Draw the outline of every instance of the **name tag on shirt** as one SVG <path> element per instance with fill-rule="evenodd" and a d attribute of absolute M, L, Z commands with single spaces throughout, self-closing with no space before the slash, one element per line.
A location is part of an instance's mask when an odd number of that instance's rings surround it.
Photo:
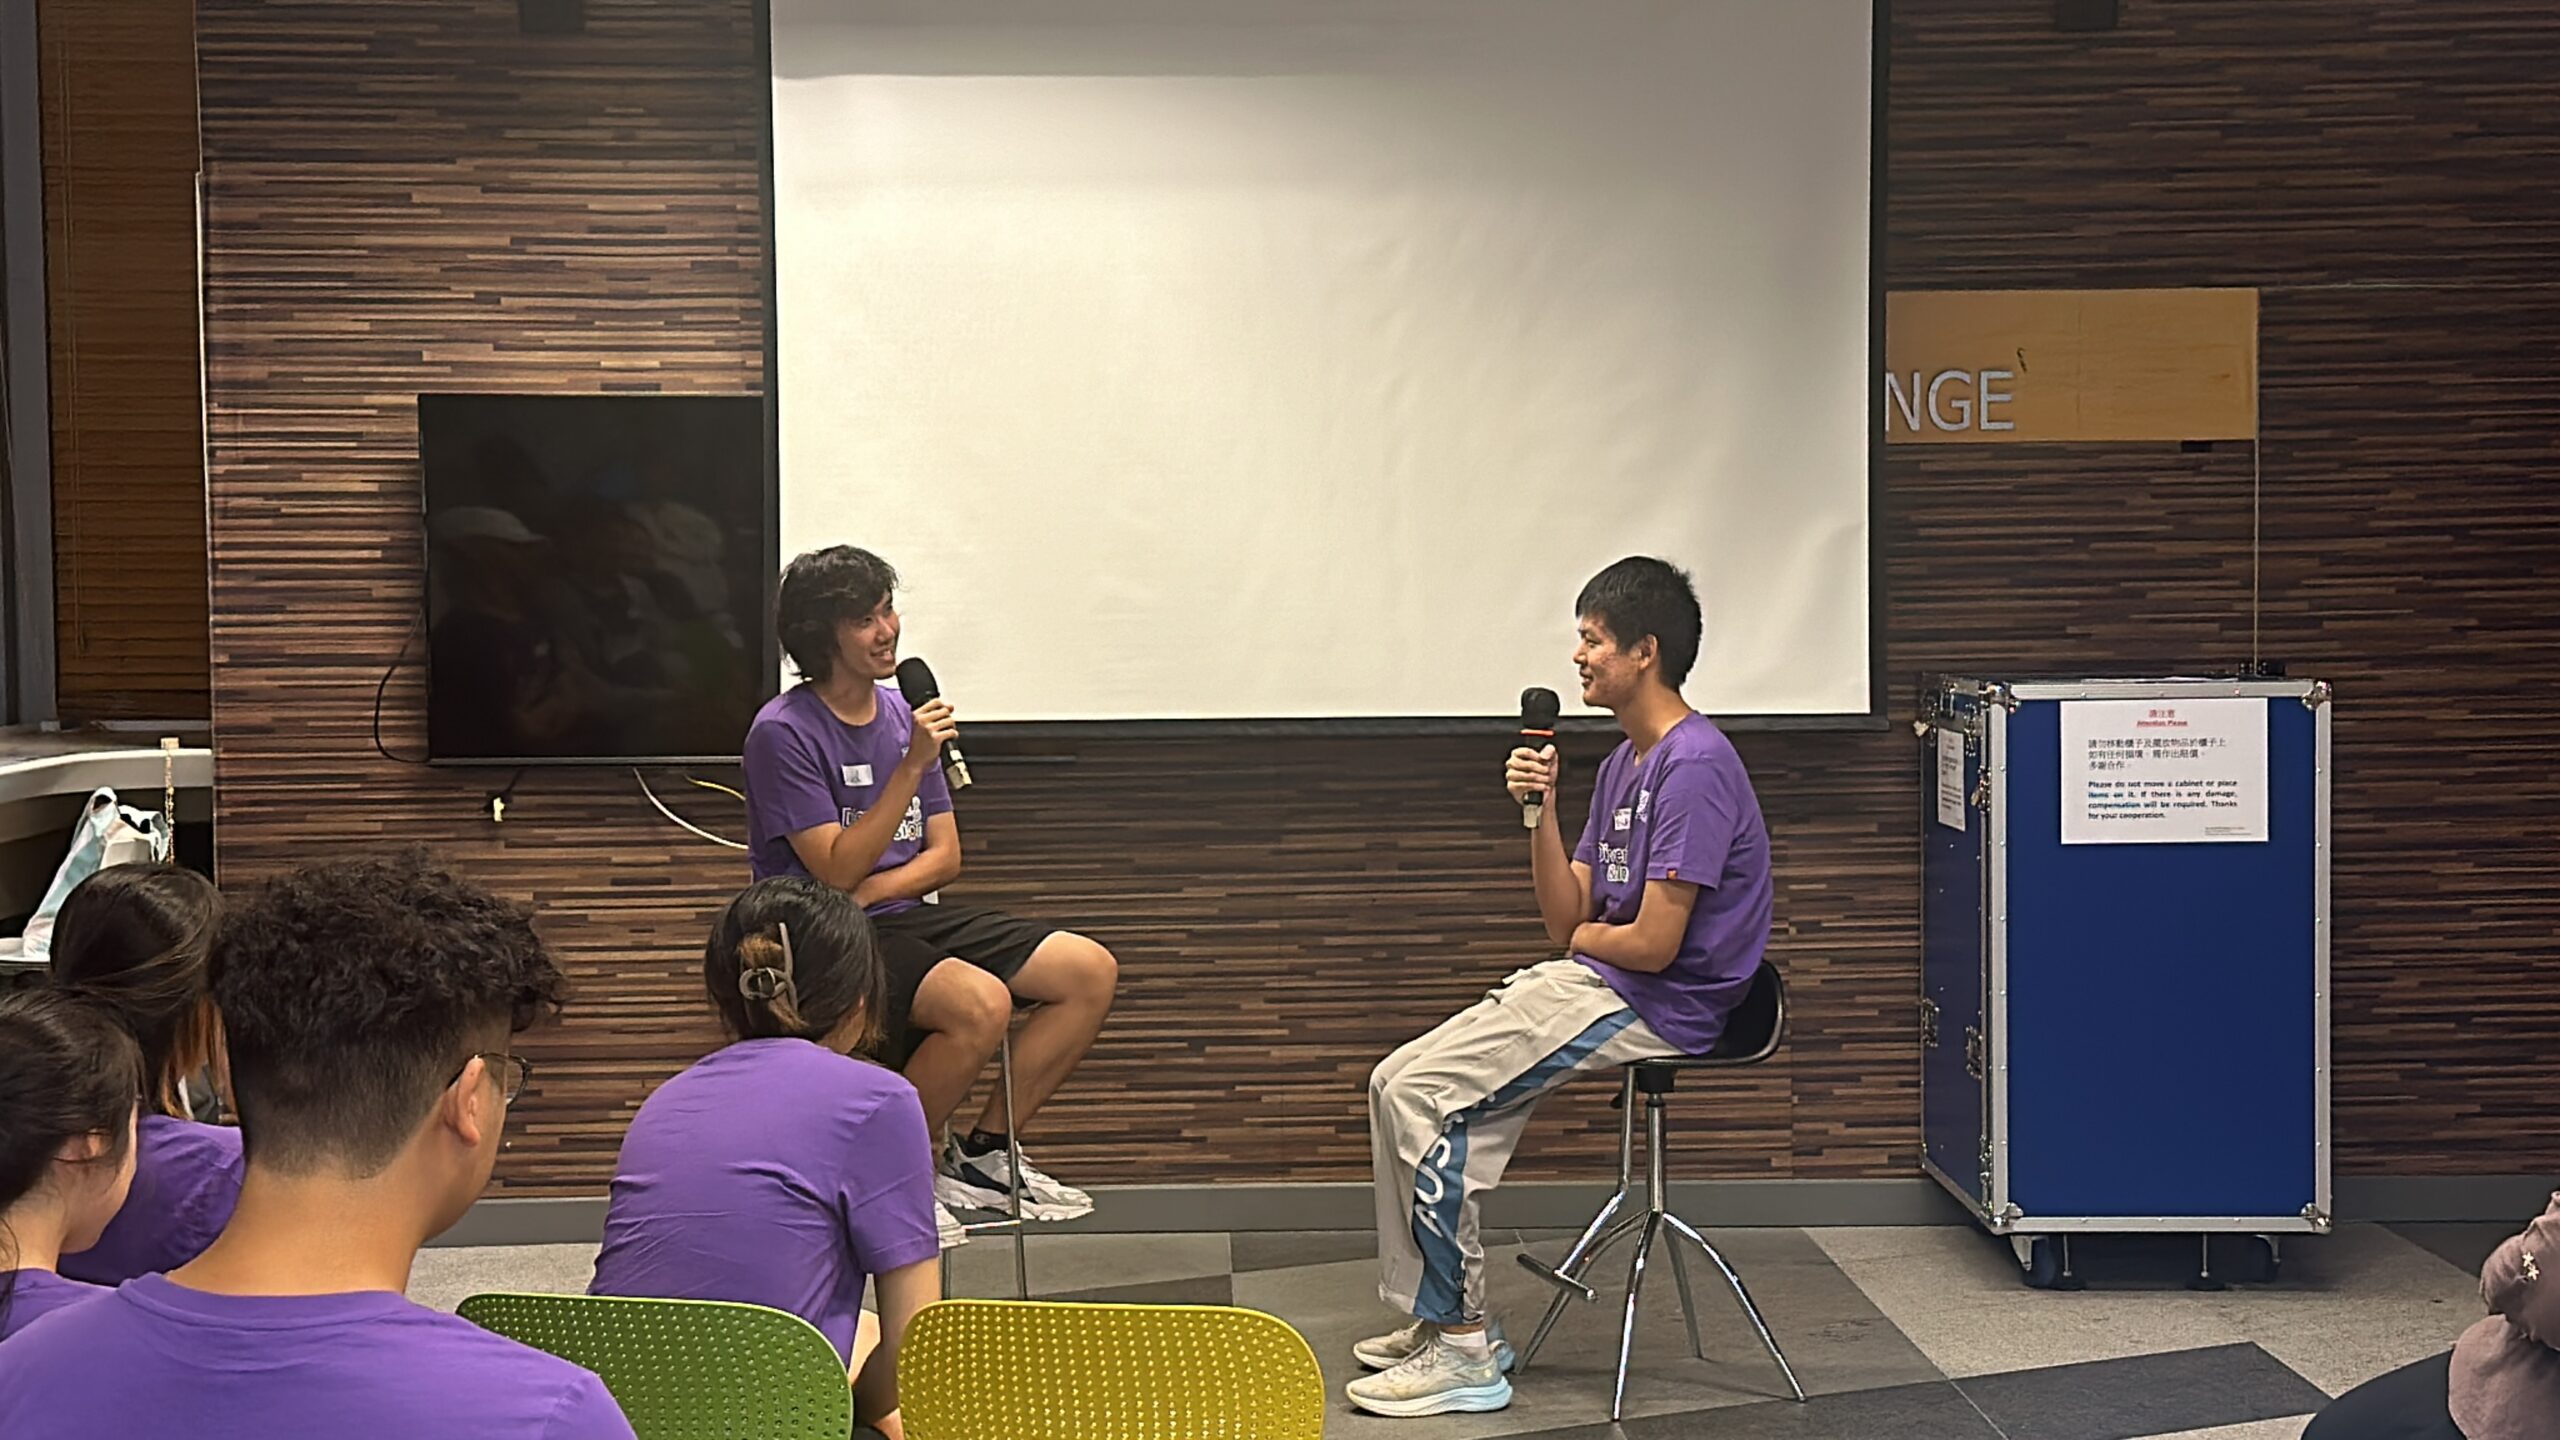
<path fill-rule="evenodd" d="M 874 770 L 870 764 L 847 764 L 842 766 L 843 783 L 848 786 L 857 788 L 871 786 L 874 782 Z"/>
<path fill-rule="evenodd" d="M 1625 807 L 1614 811 L 1614 830 L 1619 831 L 1625 831 L 1630 828 L 1633 812 Z"/>

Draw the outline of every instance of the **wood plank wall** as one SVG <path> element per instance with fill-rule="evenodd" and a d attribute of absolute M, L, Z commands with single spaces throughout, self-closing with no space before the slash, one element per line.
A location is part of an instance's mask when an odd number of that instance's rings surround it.
<path fill-rule="evenodd" d="M 197 100 L 192 6 L 163 0 L 45 0 L 37 8 L 46 244 L 58 710 L 67 723 L 107 719 L 201 719 L 209 713 L 207 553 L 196 260 Z"/>
<path fill-rule="evenodd" d="M 2042 0 L 1899 0 L 1893 9 L 1888 281 L 1895 286 L 2264 286 L 2263 651 L 2337 681 L 2337 1142 L 2347 1172 L 2507 1172 L 2560 1165 L 2559 749 L 2545 710 L 2560 678 L 2560 515 L 2546 489 L 2560 431 L 2559 172 L 2560 13 L 2532 0 L 2260 4 L 2133 0 L 2116 35 L 2058 36 Z M 710 1039 L 691 973 L 704 920 L 740 870 L 647 812 L 626 774 L 533 774 L 502 827 L 480 817 L 498 775 L 422 771 L 373 754 L 373 696 L 418 611 L 414 391 L 433 388 L 754 390 L 761 383 L 757 123 L 763 92 L 746 0 L 590 0 L 585 37 L 524 38 L 504 0 L 361 5 L 206 0 L 199 15 L 210 189 L 214 628 L 223 875 L 235 882 L 309 856 L 419 841 L 536 905 L 585 992 L 567 1027 L 536 1042 L 540 1093 L 523 1105 L 498 1184 L 521 1194 L 596 1190 L 630 1110 Z M 1366 1173 L 1358 1087 L 1373 1059 L 1537 951 L 1488 739 L 1092 745 L 1070 756 L 987 753 L 967 803 L 973 898 L 1073 920 L 1121 954 L 1124 1002 L 1093 1062 L 1049 1115 L 1046 1159 L 1082 1180 L 1349 1179 Z M 1902 709 L 1911 672 L 1938 665 L 2150 672 L 2238 662 L 2251 652 L 2252 453 L 2231 445 L 1904 450 L 1883 472 L 1887 658 Z M 1781 940 L 1800 1016 L 1786 1056 L 1695 1106 L 1685 1165 L 1699 1175 L 1909 1175 L 1916 1164 L 1916 752 L 1904 731 L 1745 736 L 1776 841 Z M 1594 1175 L 1608 1144 L 1596 1091 L 1549 1107 L 1514 1173 Z M 404 753 L 423 738 L 414 668 L 388 686 L 384 733 Z M 728 801 L 687 790 L 687 811 L 734 830 Z"/>

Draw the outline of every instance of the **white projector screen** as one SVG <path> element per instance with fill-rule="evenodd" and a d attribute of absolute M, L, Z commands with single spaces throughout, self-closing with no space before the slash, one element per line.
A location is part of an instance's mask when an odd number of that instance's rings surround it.
<path fill-rule="evenodd" d="M 773 0 L 772 168 L 781 553 L 859 543 L 900 568 L 908 638 L 972 721 L 1387 719 L 1511 715 L 1524 685 L 1570 686 L 1574 596 L 1587 576 L 1625 554 L 1657 554 L 1694 572 L 1708 633 L 1687 697 L 1719 716 L 1865 715 L 1869 710 L 1871 0 Z"/>

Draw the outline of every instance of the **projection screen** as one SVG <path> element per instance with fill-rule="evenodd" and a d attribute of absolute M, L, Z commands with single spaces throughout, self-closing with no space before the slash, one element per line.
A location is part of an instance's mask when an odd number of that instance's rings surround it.
<path fill-rule="evenodd" d="M 1686 694 L 1718 716 L 1815 717 L 1869 713 L 1872 7 L 1868 0 L 775 0 L 771 7 L 773 318 L 781 554 L 854 542 L 899 567 L 908 638 L 972 721 L 1415 719 L 1511 714 L 1522 686 L 1570 687 L 1574 597 L 1587 576 L 1621 555 L 1654 553 L 1693 571 L 1706 609 L 1706 644 Z"/>

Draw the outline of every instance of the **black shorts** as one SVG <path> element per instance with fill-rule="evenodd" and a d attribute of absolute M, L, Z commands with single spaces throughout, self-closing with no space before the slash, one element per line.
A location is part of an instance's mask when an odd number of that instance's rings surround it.
<path fill-rule="evenodd" d="M 881 1059 L 893 1067 L 900 1067 L 926 1032 L 914 1028 L 909 1020 L 914 999 L 927 974 L 945 958 L 959 958 L 1009 984 L 1040 944 L 1058 932 L 1057 928 L 981 907 L 950 904 L 919 904 L 903 911 L 870 917 L 881 946 L 890 989 Z"/>

